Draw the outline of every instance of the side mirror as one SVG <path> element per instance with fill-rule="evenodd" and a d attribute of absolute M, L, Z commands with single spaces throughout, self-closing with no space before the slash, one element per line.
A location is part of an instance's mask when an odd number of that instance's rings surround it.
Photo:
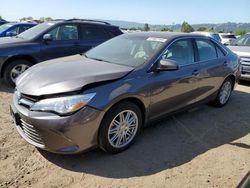
<path fill-rule="evenodd" d="M 53 39 L 52 35 L 50 34 L 46 34 L 43 36 L 43 40 L 46 41 L 52 41 Z"/>
<path fill-rule="evenodd" d="M 176 62 L 176 61 L 168 59 L 164 59 L 160 60 L 156 68 L 157 73 L 158 72 L 163 71 L 174 71 L 179 69 L 179 66 Z"/>
<path fill-rule="evenodd" d="M 6 32 L 6 36 L 11 36 L 9 37 L 13 36 L 16 36 L 17 34 L 17 32 L 15 31 L 8 31 L 10 32 Z"/>

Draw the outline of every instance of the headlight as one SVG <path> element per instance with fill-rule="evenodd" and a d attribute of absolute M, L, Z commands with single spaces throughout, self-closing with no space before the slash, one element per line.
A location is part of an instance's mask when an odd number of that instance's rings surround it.
<path fill-rule="evenodd" d="M 87 105 L 90 100 L 94 97 L 96 93 L 89 93 L 91 94 L 78 95 L 62 97 L 45 99 L 38 102 L 34 104 L 31 108 L 31 110 L 36 111 L 41 111 L 54 112 L 64 115 L 75 112 L 76 111 Z"/>

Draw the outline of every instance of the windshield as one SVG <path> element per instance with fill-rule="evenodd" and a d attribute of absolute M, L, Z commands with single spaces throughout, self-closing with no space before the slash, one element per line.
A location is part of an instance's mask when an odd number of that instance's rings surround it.
<path fill-rule="evenodd" d="M 241 46 L 250 46 L 250 34 L 246 34 L 248 35 L 244 35 L 235 40 L 232 45 Z"/>
<path fill-rule="evenodd" d="M 129 35 L 123 35 L 112 39 L 87 52 L 85 55 L 87 58 L 94 59 L 101 61 L 133 67 L 137 67 L 145 63 L 148 59 L 152 57 L 163 44 L 166 40 L 166 39 L 151 37 L 140 37 L 127 34 Z"/>
<path fill-rule="evenodd" d="M 48 23 L 43 23 L 33 27 L 29 29 L 18 35 L 16 36 L 24 39 L 32 39 L 34 38 L 41 33 L 42 33 L 55 24 L 56 23 L 52 23 L 50 22 Z"/>
<path fill-rule="evenodd" d="M 2 25 L 0 27 L 0 32 L 3 32 L 9 28 L 13 26 L 13 24 L 8 24 L 10 23 Z"/>

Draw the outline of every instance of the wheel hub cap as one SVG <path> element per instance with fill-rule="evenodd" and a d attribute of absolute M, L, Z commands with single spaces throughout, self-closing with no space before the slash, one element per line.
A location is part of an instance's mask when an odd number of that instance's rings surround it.
<path fill-rule="evenodd" d="M 21 65 L 17 65 L 13 67 L 10 73 L 10 77 L 13 82 L 15 83 L 18 76 L 20 76 L 23 72 L 29 68 L 29 66 L 24 64 L 19 64 Z"/>
<path fill-rule="evenodd" d="M 108 133 L 108 139 L 110 144 L 114 147 L 119 148 L 123 147 L 127 145 L 132 141 L 136 134 L 138 127 L 138 119 L 137 115 L 134 112 L 129 110 L 125 110 L 125 111 L 120 112 L 112 121 L 109 128 Z"/>

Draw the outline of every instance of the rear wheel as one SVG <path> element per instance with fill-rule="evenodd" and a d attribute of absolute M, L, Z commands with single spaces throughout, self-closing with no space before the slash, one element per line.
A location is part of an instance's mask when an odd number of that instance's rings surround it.
<path fill-rule="evenodd" d="M 111 153 L 118 153 L 125 150 L 129 147 L 131 146 L 139 132 L 142 124 L 142 117 L 141 112 L 138 106 L 133 103 L 129 102 L 122 102 L 112 108 L 105 117 L 101 125 L 99 132 L 99 146 L 105 151 Z"/>
<path fill-rule="evenodd" d="M 33 65 L 32 63 L 26 60 L 16 60 L 11 62 L 9 62 L 4 71 L 4 78 L 7 83 L 14 87 L 15 87 L 15 84 L 16 80 L 18 77 L 19 76 L 30 67 Z"/>
<path fill-rule="evenodd" d="M 233 88 L 233 84 L 232 79 L 228 78 L 223 82 L 223 83 L 218 93 L 216 98 L 213 102 L 214 106 L 221 107 L 225 105 L 226 105 L 230 98 Z"/>

